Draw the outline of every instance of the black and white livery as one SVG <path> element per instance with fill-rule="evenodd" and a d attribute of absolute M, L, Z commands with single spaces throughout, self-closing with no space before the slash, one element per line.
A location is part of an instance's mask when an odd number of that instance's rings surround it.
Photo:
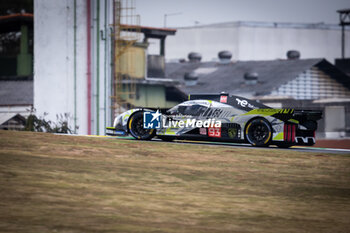
<path fill-rule="evenodd" d="M 193 140 L 216 141 L 236 142 L 249 143 L 254 146 L 261 146 L 276 145 L 280 147 L 289 147 L 295 145 L 304 145 L 311 146 L 315 144 L 315 132 L 317 129 L 317 121 L 322 118 L 322 111 L 287 109 L 277 109 L 271 108 L 256 101 L 237 96 L 225 94 L 195 94 L 189 96 L 189 100 L 179 104 L 168 110 L 161 111 L 162 123 L 164 127 L 156 129 L 149 129 L 144 127 L 144 111 L 158 111 L 154 109 L 138 108 L 129 110 L 118 116 L 115 119 L 113 127 L 107 127 L 108 135 L 113 135 L 126 136 L 130 134 L 136 139 L 147 140 L 157 137 L 163 140 L 184 140 L 188 139 Z M 214 124 L 207 125 L 193 124 L 194 120 L 202 121 L 209 120 Z M 220 121 L 220 128 L 213 123 Z M 182 121 L 186 124 L 173 124 Z"/>

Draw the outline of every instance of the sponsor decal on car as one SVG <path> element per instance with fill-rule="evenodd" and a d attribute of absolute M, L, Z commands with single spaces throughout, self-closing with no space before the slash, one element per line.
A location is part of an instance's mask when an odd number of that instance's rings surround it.
<path fill-rule="evenodd" d="M 242 99 L 244 100 L 237 98 L 236 97 L 237 104 L 241 106 L 242 107 L 247 107 L 255 109 L 256 107 L 248 102 L 249 101 Z"/>
<path fill-rule="evenodd" d="M 211 137 L 219 137 L 217 138 L 221 137 L 221 127 L 209 127 L 208 130 L 208 136 Z"/>
<path fill-rule="evenodd" d="M 237 136 L 237 132 L 238 132 L 237 128 L 228 128 L 228 136 L 231 138 L 236 138 Z"/>
<path fill-rule="evenodd" d="M 221 96 L 220 98 L 220 102 L 223 103 L 227 103 L 227 96 Z"/>
<path fill-rule="evenodd" d="M 207 135 L 207 129 L 205 128 L 200 128 L 199 131 L 200 134 L 203 135 Z"/>

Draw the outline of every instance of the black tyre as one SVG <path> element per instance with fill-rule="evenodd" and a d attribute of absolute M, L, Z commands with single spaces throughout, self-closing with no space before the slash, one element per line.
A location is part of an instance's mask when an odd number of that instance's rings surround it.
<path fill-rule="evenodd" d="M 141 140 L 149 140 L 153 138 L 155 134 L 155 129 L 144 129 L 143 124 L 143 112 L 140 111 L 133 114 L 130 118 L 128 124 L 128 129 L 130 134 L 135 138 Z"/>
<path fill-rule="evenodd" d="M 255 146 L 261 147 L 269 145 L 272 137 L 272 129 L 269 123 L 269 122 L 262 118 L 258 118 L 249 122 L 246 127 L 245 132 L 245 136 L 249 143 Z"/>
<path fill-rule="evenodd" d="M 294 145 L 292 144 L 277 144 L 277 147 L 282 148 L 289 148 Z"/>

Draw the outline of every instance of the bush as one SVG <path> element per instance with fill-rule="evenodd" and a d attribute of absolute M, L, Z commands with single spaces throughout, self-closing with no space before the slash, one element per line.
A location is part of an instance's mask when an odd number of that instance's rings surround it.
<path fill-rule="evenodd" d="M 26 121 L 25 131 L 29 131 L 42 132 L 57 133 L 61 133 L 70 134 L 74 133 L 74 129 L 73 131 L 69 126 L 69 120 L 72 118 L 68 113 L 56 115 L 57 121 L 58 122 L 53 122 L 49 120 L 45 120 L 44 118 L 47 114 L 48 113 L 44 114 L 44 117 L 40 117 L 40 118 L 35 115 L 35 109 L 33 108 L 32 107 L 31 112 Z"/>

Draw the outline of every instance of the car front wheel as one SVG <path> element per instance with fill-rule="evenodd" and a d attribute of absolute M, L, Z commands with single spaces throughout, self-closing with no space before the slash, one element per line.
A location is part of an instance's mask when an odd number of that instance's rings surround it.
<path fill-rule="evenodd" d="M 155 129 L 145 129 L 143 125 L 143 112 L 140 111 L 133 114 L 130 118 L 128 124 L 128 129 L 130 134 L 135 138 L 141 140 L 149 140 L 153 138 L 155 134 Z"/>

